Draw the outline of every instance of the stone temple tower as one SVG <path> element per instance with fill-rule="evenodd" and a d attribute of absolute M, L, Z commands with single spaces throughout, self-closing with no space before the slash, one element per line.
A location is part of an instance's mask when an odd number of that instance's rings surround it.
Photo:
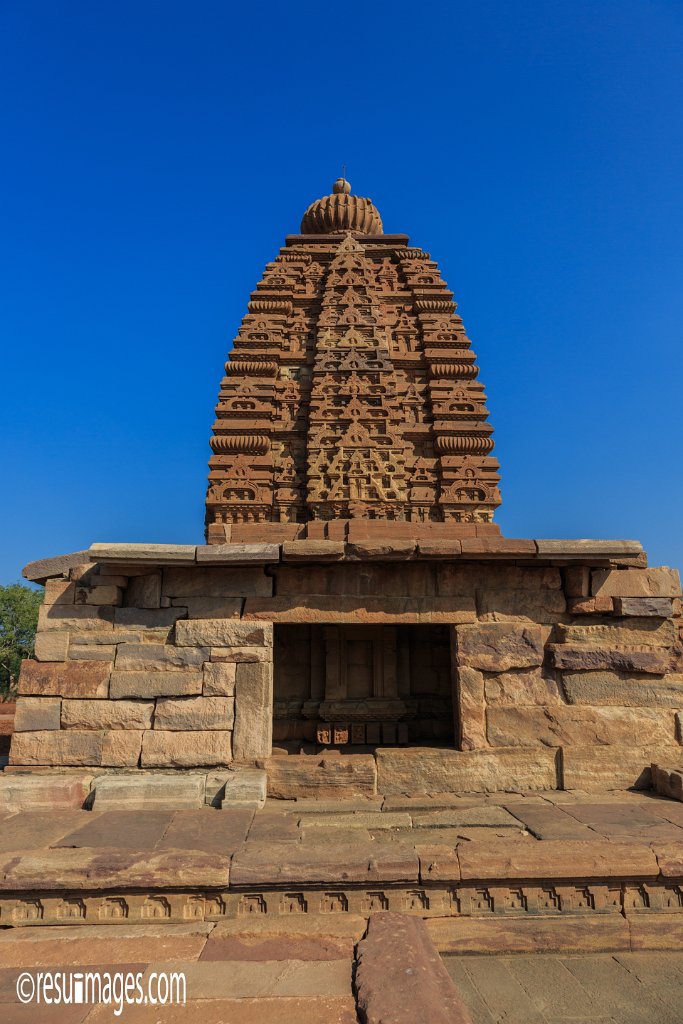
<path fill-rule="evenodd" d="M 289 236 L 276 259 L 269 264 L 251 297 L 221 383 L 211 444 L 206 519 L 209 540 L 225 541 L 225 525 L 334 523 L 337 537 L 343 523 L 355 519 L 399 523 L 477 524 L 498 532 L 491 524 L 500 499 L 492 433 L 475 357 L 451 293 L 429 253 L 409 245 L 407 235 L 385 234 L 380 216 L 371 200 L 351 195 L 351 185 L 344 178 L 335 181 L 332 194 L 312 203 L 304 214 L 299 235 Z"/>

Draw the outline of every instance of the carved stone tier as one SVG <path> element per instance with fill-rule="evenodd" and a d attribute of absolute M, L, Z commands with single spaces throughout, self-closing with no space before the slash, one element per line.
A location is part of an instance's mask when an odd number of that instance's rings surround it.
<path fill-rule="evenodd" d="M 357 520 L 420 524 L 490 524 L 499 502 L 498 475 L 484 393 L 474 356 L 451 294 L 429 254 L 408 244 L 406 235 L 383 235 L 378 213 L 369 201 L 350 196 L 350 185 L 338 181 L 333 195 L 312 205 L 302 223 L 303 234 L 291 236 L 252 294 L 221 383 L 211 446 L 206 523 L 210 541 L 222 540 L 209 529 L 215 524 L 296 524 Z"/>

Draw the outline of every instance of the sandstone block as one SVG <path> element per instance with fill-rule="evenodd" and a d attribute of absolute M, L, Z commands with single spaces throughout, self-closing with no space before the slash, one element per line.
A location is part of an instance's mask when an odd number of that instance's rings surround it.
<path fill-rule="evenodd" d="M 86 550 L 31 562 L 26 565 L 22 571 L 24 578 L 34 582 L 43 583 L 49 578 L 65 575 L 75 566 L 89 562 L 89 554 Z"/>
<path fill-rule="evenodd" d="M 611 614 L 613 611 L 613 603 L 615 599 L 608 596 L 599 596 L 595 597 L 570 598 L 567 603 L 567 610 L 570 615 L 584 615 Z"/>
<path fill-rule="evenodd" d="M 235 696 L 236 663 L 212 663 L 208 662 L 204 665 L 203 692 L 204 696 Z"/>
<path fill-rule="evenodd" d="M 129 562 L 133 563 L 146 562 L 173 564 L 180 564 L 195 561 L 196 546 L 192 545 L 142 544 L 109 543 L 95 543 L 90 546 L 88 553 L 92 561 L 101 562 Z"/>
<path fill-rule="evenodd" d="M 103 736 L 101 732 L 88 731 L 57 730 L 16 733 L 13 737 L 10 756 L 11 765 L 32 765 L 99 766 L 101 762 Z"/>
<path fill-rule="evenodd" d="M 489 742 L 496 747 L 564 746 L 574 744 L 641 744 L 672 743 L 675 737 L 673 713 L 664 709 L 605 707 L 566 706 L 549 708 L 490 708 L 487 712 L 487 730 Z"/>
<path fill-rule="evenodd" d="M 461 596 L 444 598 L 376 597 L 328 596 L 312 597 L 308 596 L 282 595 L 268 599 L 246 598 L 244 618 L 271 622 L 314 623 L 328 623 L 332 615 L 335 622 L 355 624 L 394 624 L 405 623 L 426 624 L 476 622 L 476 610 L 474 596 Z"/>
<path fill-rule="evenodd" d="M 177 731 L 158 731 L 154 730 L 143 734 L 142 753 L 142 767 L 187 768 L 230 764 L 232 759 L 231 740 L 232 734 L 228 731 L 185 732 Z"/>
<path fill-rule="evenodd" d="M 69 632 L 51 632 L 37 632 L 35 640 L 35 657 L 38 661 L 47 662 L 58 662 L 67 660 L 69 648 L 69 642 L 70 636 Z"/>
<path fill-rule="evenodd" d="M 87 605 L 101 606 L 110 605 L 120 605 L 122 600 L 122 588 L 114 585 L 99 585 L 90 587 L 78 586 L 75 590 L 75 604 L 80 606 Z"/>
<path fill-rule="evenodd" d="M 460 540 L 420 540 L 418 544 L 418 552 L 421 558 L 449 559 L 458 559 L 462 553 L 462 546 Z"/>
<path fill-rule="evenodd" d="M 139 730 L 125 729 L 112 729 L 103 734 L 101 763 L 103 767 L 137 767 L 139 763 L 143 736 L 147 733 Z"/>
<path fill-rule="evenodd" d="M 457 669 L 456 678 L 456 689 L 458 704 L 458 713 L 457 717 L 460 733 L 460 747 L 464 750 L 470 750 L 488 745 L 486 734 L 486 723 L 484 689 L 484 677 L 480 671 L 463 665 Z"/>
<path fill-rule="evenodd" d="M 484 575 L 480 566 L 449 564 L 436 565 L 437 593 L 441 596 L 471 595 L 483 585 L 492 592 L 499 592 L 505 590 L 525 590 L 535 592 L 545 589 L 560 589 L 561 585 L 560 569 L 547 567 L 499 565 L 494 563 L 488 564 Z"/>
<path fill-rule="evenodd" d="M 566 610 L 566 600 L 561 590 L 539 589 L 535 594 L 527 590 L 511 590 L 495 591 L 487 589 L 484 579 L 481 589 L 477 589 L 477 608 L 479 617 L 486 621 L 498 621 L 523 620 L 535 623 L 555 623 Z"/>
<path fill-rule="evenodd" d="M 355 982 L 360 1019 L 372 1024 L 415 1024 L 418 1020 L 435 1024 L 471 1024 L 472 1019 L 437 950 L 422 918 L 384 911 L 370 917 L 367 933 L 358 946 Z"/>
<path fill-rule="evenodd" d="M 345 842 L 335 836 L 335 842 L 316 842 L 304 843 L 271 841 L 262 846 L 248 843 L 234 854 L 231 866 L 231 880 L 235 886 L 292 885 L 315 885 L 336 882 L 342 877 L 347 884 L 355 882 L 370 883 L 400 881 L 417 882 L 419 867 L 416 852 L 400 843 L 356 840 Z"/>
<path fill-rule="evenodd" d="M 458 660 L 460 664 L 481 670 L 498 671 L 542 665 L 544 653 L 544 632 L 539 626 L 515 626 L 504 623 L 483 623 L 476 625 L 459 626 L 456 631 Z"/>
<path fill-rule="evenodd" d="M 147 629 L 169 629 L 180 619 L 186 616 L 187 612 L 185 608 L 177 607 L 172 608 L 144 609 L 129 607 L 123 607 L 114 609 L 114 622 L 118 626 Z"/>
<path fill-rule="evenodd" d="M 614 602 L 615 614 L 626 617 L 641 617 L 648 616 L 668 618 L 674 614 L 673 599 L 664 597 L 615 597 Z"/>
<path fill-rule="evenodd" d="M 657 859 L 647 845 L 609 840 L 569 840 L 563 839 L 529 843 L 521 842 L 502 844 L 498 841 L 466 843 L 458 847 L 462 880 L 515 879 L 556 879 L 629 877 L 634 878 L 656 878 L 658 874 Z"/>
<path fill-rule="evenodd" d="M 670 620 L 662 621 L 656 617 L 629 618 L 626 623 L 617 622 L 605 623 L 558 624 L 556 628 L 557 638 L 562 642 L 570 644 L 583 643 L 611 646 L 630 646 L 669 647 L 676 643 L 678 636 L 675 624 Z"/>
<path fill-rule="evenodd" d="M 26 732 L 56 730 L 60 728 L 60 715 L 62 700 L 57 697 L 35 697 L 23 696 L 18 698 L 14 718 L 14 732 Z"/>
<path fill-rule="evenodd" d="M 280 557 L 280 548 L 278 544 L 266 543 L 228 543 L 223 545 L 219 544 L 214 544 L 198 547 L 196 559 L 198 564 L 215 564 L 233 566 L 246 566 L 254 564 L 266 564 L 278 562 Z"/>
<path fill-rule="evenodd" d="M 683 707 L 683 676 L 668 675 L 660 679 L 642 674 L 632 674 L 604 671 L 600 672 L 572 673 L 567 672 L 563 674 L 563 684 L 568 703 L 578 705 L 614 705 L 626 707 L 662 707 L 679 708 Z"/>
<path fill-rule="evenodd" d="M 161 573 L 151 573 L 132 577 L 128 582 L 125 599 L 127 605 L 141 609 L 160 609 L 161 595 Z"/>
<path fill-rule="evenodd" d="M 221 806 L 223 810 L 238 807 L 251 807 L 255 809 L 262 808 L 265 804 L 267 792 L 267 775 L 265 769 L 242 767 L 225 774 Z M 207 788 L 209 783 L 207 778 Z"/>
<path fill-rule="evenodd" d="M 463 557 L 472 557 L 521 558 L 536 557 L 536 544 L 533 540 L 512 538 L 495 537 L 487 538 L 483 537 L 471 538 L 463 537 L 461 543 Z"/>
<path fill-rule="evenodd" d="M 117 670 L 134 671 L 167 671 L 175 669 L 187 669 L 192 668 L 199 669 L 210 657 L 210 649 L 206 647 L 177 647 L 171 644 L 156 644 L 122 643 L 118 649 L 116 663 Z"/>
<path fill-rule="evenodd" d="M 600 746 L 592 745 L 574 745 L 563 748 L 562 761 L 563 788 L 567 790 L 593 791 L 622 790 L 631 787 L 639 789 L 649 789 L 651 784 L 651 761 L 664 757 L 667 751 L 680 752 L 680 747 L 672 743 L 667 746 L 659 743 L 649 746 L 629 744 L 623 745 Z"/>
<path fill-rule="evenodd" d="M 154 729 L 179 731 L 202 730 L 231 730 L 234 722 L 234 701 L 233 697 L 213 696 L 195 696 L 197 697 L 161 698 L 157 701 L 154 723 Z"/>
<path fill-rule="evenodd" d="M 667 567 L 646 569 L 597 569 L 592 572 L 592 594 L 616 597 L 681 597 L 681 585 L 678 571 Z"/>
<path fill-rule="evenodd" d="M 189 619 L 208 619 L 212 618 L 219 619 L 239 619 L 241 615 L 243 606 L 243 598 L 188 597 L 171 599 L 171 606 L 182 604 L 186 608 Z"/>
<path fill-rule="evenodd" d="M 355 543 L 346 544 L 346 557 L 350 559 L 389 561 L 410 559 L 416 555 L 416 541 L 407 539 L 385 540 L 378 538 L 374 540 L 359 540 Z"/>
<path fill-rule="evenodd" d="M 38 631 L 62 630 L 61 631 L 113 630 L 114 615 L 115 609 L 111 606 L 74 606 L 57 604 L 48 606 L 42 605 L 39 610 Z"/>
<path fill-rule="evenodd" d="M 189 809 L 202 807 L 204 800 L 204 774 L 151 774 L 129 775 L 104 775 L 97 778 L 94 785 L 95 793 L 94 809 L 98 811 L 117 810 Z"/>
<path fill-rule="evenodd" d="M 549 748 L 534 746 L 525 748 L 511 749 L 460 751 L 427 747 L 398 749 L 386 748 L 377 750 L 377 791 L 387 796 L 447 793 L 520 792 L 531 790 L 556 789 L 558 784 L 557 752 Z M 272 758 L 271 762 L 277 760 L 288 761 L 292 758 Z"/>
<path fill-rule="evenodd" d="M 81 660 L 90 661 L 101 661 L 113 663 L 116 655 L 116 645 L 98 644 L 83 644 L 74 642 L 69 646 L 68 659 L 75 661 Z"/>
<path fill-rule="evenodd" d="M 90 662 L 86 661 L 57 663 L 25 660 L 22 664 L 19 682 L 19 695 L 31 695 L 58 696 L 76 698 L 107 698 L 109 691 L 110 664 L 97 661 Z"/>
<path fill-rule="evenodd" d="M 492 674 L 487 674 L 485 678 L 485 695 L 487 704 L 494 706 L 524 706 L 537 705 L 550 706 L 564 703 L 560 687 L 553 675 L 547 675 L 538 667 L 528 669 Z"/>
<path fill-rule="evenodd" d="M 591 571 L 588 566 L 575 565 L 573 566 L 568 566 L 562 569 L 562 579 L 564 592 L 568 598 L 585 598 L 590 595 Z"/>
<path fill-rule="evenodd" d="M 272 578 L 266 575 L 263 568 L 249 568 L 213 567 L 207 566 L 199 568 L 169 568 L 164 571 L 163 594 L 175 599 L 186 598 L 241 598 L 247 596 L 271 596 L 273 591 Z"/>
<path fill-rule="evenodd" d="M 284 562 L 334 561 L 343 560 L 345 553 L 345 546 L 342 541 L 324 540 L 312 540 L 288 541 L 282 544 L 282 557 Z"/>
<path fill-rule="evenodd" d="M 240 647 L 250 645 L 272 646 L 272 628 L 263 623 L 227 620 L 200 619 L 179 621 L 176 627 L 176 643 L 180 646 Z"/>
<path fill-rule="evenodd" d="M 256 646 L 246 646 L 244 647 L 212 647 L 210 651 L 211 663 L 235 664 L 253 662 L 271 662 L 273 655 L 272 649 L 268 647 Z"/>
<path fill-rule="evenodd" d="M 115 700 L 108 701 L 96 700 L 63 700 L 60 719 L 64 729 L 93 729 L 97 730 L 112 729 L 122 729 L 143 730 L 152 728 L 152 714 L 154 710 L 154 703 L 149 701 Z"/>
<path fill-rule="evenodd" d="M 9 813 L 47 811 L 52 812 L 65 809 L 81 809 L 88 796 L 93 775 L 74 774 L 60 775 L 53 772 L 48 774 L 24 775 L 3 773 L 0 777 L 0 811 Z"/>
<path fill-rule="evenodd" d="M 272 665 L 263 663 L 240 663 L 236 669 L 235 696 L 235 718 L 233 744 L 235 761 L 249 762 L 261 758 L 269 757 L 272 747 L 273 697 L 273 684 Z"/>
<path fill-rule="evenodd" d="M 342 756 L 326 756 L 298 755 L 269 757 L 265 763 L 268 780 L 268 794 L 270 798 L 293 799 L 304 797 L 346 799 L 364 796 L 373 796 L 376 792 L 376 766 L 374 756 L 367 754 L 353 754 Z"/>
<path fill-rule="evenodd" d="M 58 579 L 47 580 L 44 593 L 43 604 L 45 606 L 57 604 L 74 605 L 76 588 L 74 584 L 65 579 Z"/>
<path fill-rule="evenodd" d="M 628 540 L 592 539 L 537 539 L 536 544 L 539 556 L 545 558 L 555 558 L 565 560 L 588 558 L 595 559 L 630 557 L 636 557 L 642 555 L 643 549 L 640 541 Z"/>
<path fill-rule="evenodd" d="M 112 699 L 129 698 L 148 698 L 170 696 L 186 696 L 202 694 L 203 674 L 200 670 L 144 671 L 114 671 L 111 676 L 110 695 Z"/>
<path fill-rule="evenodd" d="M 578 644 L 574 646 L 557 644 L 548 646 L 548 652 L 551 664 L 556 668 L 572 671 L 596 671 L 603 670 L 648 673 L 659 675 L 664 675 L 672 665 L 672 658 L 668 651 L 655 648 L 642 650 L 593 647 L 586 644 Z"/>

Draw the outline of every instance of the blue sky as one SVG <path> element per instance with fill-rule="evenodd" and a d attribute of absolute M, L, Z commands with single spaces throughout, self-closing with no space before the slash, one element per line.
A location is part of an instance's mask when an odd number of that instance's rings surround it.
<path fill-rule="evenodd" d="M 26 561 L 104 541 L 200 542 L 210 427 L 222 366 L 256 280 L 311 201 L 326 193 L 345 162 L 355 192 L 373 198 L 389 231 L 406 232 L 440 262 L 479 356 L 501 464 L 503 505 L 497 519 L 508 536 L 641 538 L 653 564 L 683 565 L 681 451 L 683 180 L 683 8 L 677 0 L 530 0 L 433 3 L 259 3 L 46 2 L 7 0 L 0 6 L 0 335 L 3 341 L 1 422 L 3 498 L 0 508 L 0 584 L 16 580 Z"/>

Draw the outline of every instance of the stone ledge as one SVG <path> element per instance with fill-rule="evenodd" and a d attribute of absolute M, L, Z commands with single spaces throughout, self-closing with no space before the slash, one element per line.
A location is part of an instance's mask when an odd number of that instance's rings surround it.
<path fill-rule="evenodd" d="M 243 566 L 275 563 L 280 560 L 280 548 L 278 544 L 269 543 L 251 544 L 234 543 L 227 544 L 198 546 L 196 550 L 196 562 L 201 565 L 226 565 L 238 567 Z"/>

